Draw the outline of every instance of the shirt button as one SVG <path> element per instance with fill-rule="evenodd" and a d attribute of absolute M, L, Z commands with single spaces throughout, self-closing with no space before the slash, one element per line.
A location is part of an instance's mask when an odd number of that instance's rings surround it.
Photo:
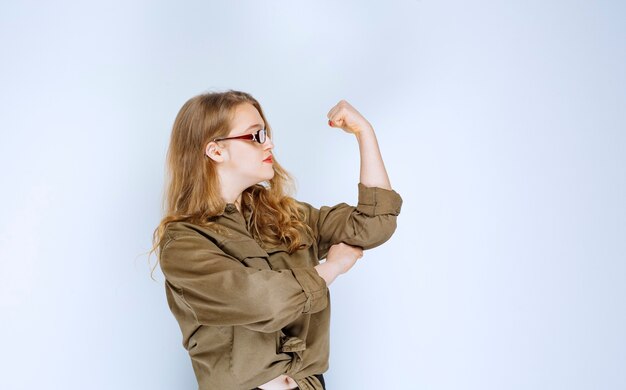
<path fill-rule="evenodd" d="M 227 203 L 225 211 L 226 210 L 228 212 L 232 212 L 236 210 L 236 206 L 233 204 L 228 204 Z"/>

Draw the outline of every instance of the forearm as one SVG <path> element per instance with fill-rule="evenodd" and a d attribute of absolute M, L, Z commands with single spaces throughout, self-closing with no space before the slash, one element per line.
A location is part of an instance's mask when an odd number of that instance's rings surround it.
<path fill-rule="evenodd" d="M 384 164 L 375 133 L 372 127 L 370 126 L 356 133 L 356 136 L 360 152 L 360 182 L 367 187 L 378 187 L 390 190 L 392 189 Z"/>
<path fill-rule="evenodd" d="M 327 261 L 326 262 L 319 264 L 314 267 L 317 271 L 320 276 L 326 281 L 326 286 L 330 286 L 331 284 L 341 272 L 340 267 L 334 263 Z"/>

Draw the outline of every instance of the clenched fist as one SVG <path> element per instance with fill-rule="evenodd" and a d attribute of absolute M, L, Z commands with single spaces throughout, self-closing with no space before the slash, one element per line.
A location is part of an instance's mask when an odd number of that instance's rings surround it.
<path fill-rule="evenodd" d="M 338 127 L 349 133 L 355 134 L 355 135 L 367 130 L 371 130 L 372 128 L 371 124 L 351 105 L 346 100 L 342 100 L 330 109 L 327 115 L 330 127 Z"/>

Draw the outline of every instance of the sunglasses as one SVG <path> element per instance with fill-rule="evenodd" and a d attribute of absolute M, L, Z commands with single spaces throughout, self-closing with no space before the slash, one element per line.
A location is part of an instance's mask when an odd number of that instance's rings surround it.
<path fill-rule="evenodd" d="M 238 136 L 232 137 L 218 138 L 213 140 L 214 142 L 226 140 L 237 139 L 248 140 L 262 144 L 266 141 L 267 135 L 266 129 L 261 129 L 254 133 Z"/>

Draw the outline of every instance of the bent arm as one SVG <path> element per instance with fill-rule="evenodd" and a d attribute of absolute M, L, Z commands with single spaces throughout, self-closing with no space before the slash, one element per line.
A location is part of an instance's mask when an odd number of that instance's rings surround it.
<path fill-rule="evenodd" d="M 394 232 L 396 227 L 396 218 L 400 211 L 402 200 L 398 194 L 392 189 L 384 164 L 373 127 L 360 113 L 345 100 L 342 100 L 327 113 L 330 126 L 340 128 L 347 132 L 355 135 L 359 146 L 360 161 L 359 203 L 356 209 L 343 203 L 331 208 L 323 207 L 319 210 L 311 209 L 309 223 L 316 232 L 320 259 L 324 258 L 328 252 L 329 247 L 340 242 L 366 249 L 372 248 L 385 242 Z"/>

